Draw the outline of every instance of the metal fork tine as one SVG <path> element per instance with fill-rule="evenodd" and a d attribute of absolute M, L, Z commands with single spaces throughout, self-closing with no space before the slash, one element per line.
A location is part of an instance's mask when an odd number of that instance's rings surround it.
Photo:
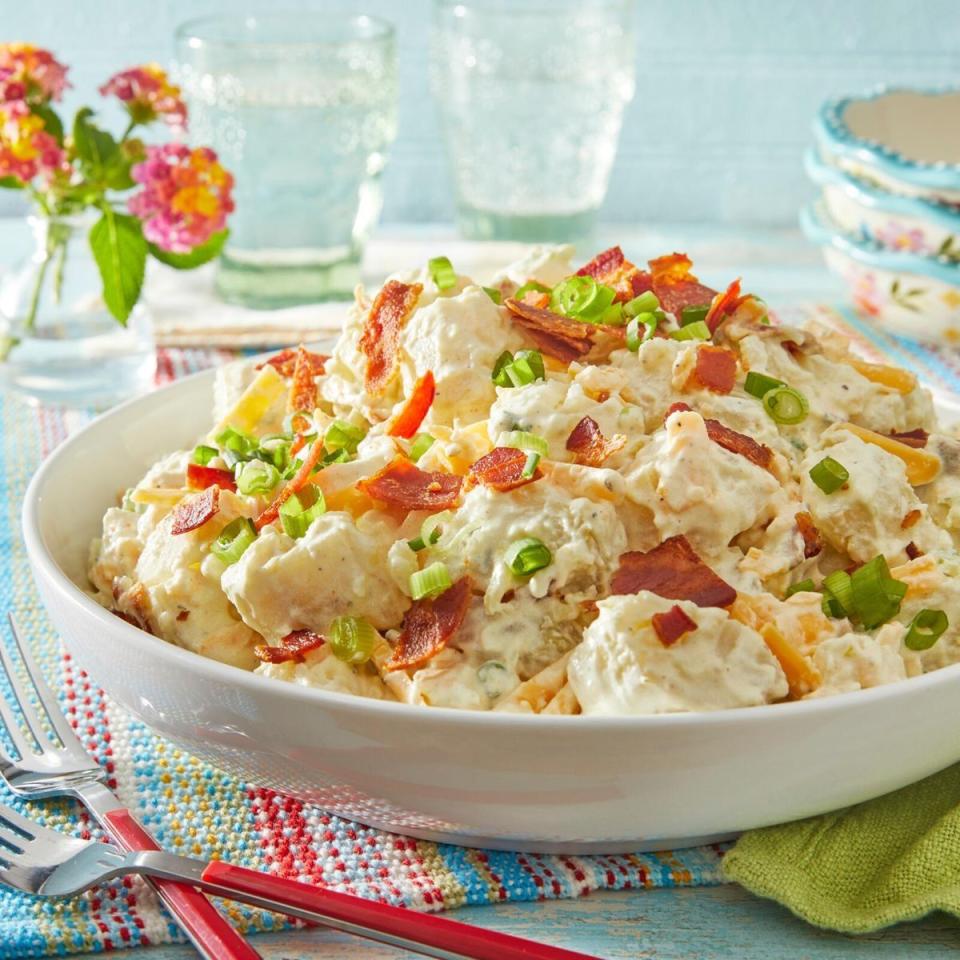
<path fill-rule="evenodd" d="M 14 616 L 11 612 L 8 616 L 10 628 L 27 673 L 32 682 L 51 724 L 59 737 L 64 747 L 69 747 L 76 738 L 76 734 L 61 709 L 55 695 L 45 680 L 42 673 L 19 633 Z M 26 716 L 30 705 L 21 699 L 20 706 Z"/>
<path fill-rule="evenodd" d="M 49 742 L 49 735 L 44 729 L 37 713 L 31 704 L 23 683 L 17 675 L 12 660 L 4 642 L 0 641 L 0 666 L 5 673 L 15 700 L 20 708 L 27 727 L 40 747 Z M 4 719 L 12 738 L 16 742 L 16 732 L 20 729 L 18 724 L 14 721 L 12 714 L 5 712 Z M 33 747 L 29 747 L 29 752 L 34 752 Z M 16 744 L 20 750 L 20 743 Z"/>
<path fill-rule="evenodd" d="M 0 857 L 12 861 L 22 854 L 31 841 L 21 836 L 13 830 L 0 825 Z"/>
<path fill-rule="evenodd" d="M 0 719 L 5 727 L 11 740 L 19 754 L 20 758 L 26 758 L 35 754 L 36 746 L 25 737 L 20 726 L 4 698 L 0 696 Z M 0 742 L 0 755 L 6 762 L 11 763 L 15 762 L 7 753 Z M 3 673 L 7 674 L 6 665 L 0 658 L 0 664 L 3 668 Z"/>
<path fill-rule="evenodd" d="M 57 834 L 36 822 L 24 817 L 8 806 L 0 804 L 0 830 L 4 827 L 11 828 L 20 835 L 21 844 L 25 838 L 34 839 L 43 834 L 52 834 L 55 839 Z"/>

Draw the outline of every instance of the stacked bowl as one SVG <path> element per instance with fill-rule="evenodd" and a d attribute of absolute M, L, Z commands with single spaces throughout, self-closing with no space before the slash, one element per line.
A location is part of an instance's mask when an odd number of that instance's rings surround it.
<path fill-rule="evenodd" d="M 820 198 L 801 212 L 801 224 L 808 237 L 822 248 L 828 266 L 846 282 L 856 307 L 890 332 L 926 342 L 960 344 L 960 88 L 936 91 L 884 89 L 869 95 L 828 101 L 820 110 L 815 123 L 816 145 L 805 155 L 806 172 L 820 188 Z"/>

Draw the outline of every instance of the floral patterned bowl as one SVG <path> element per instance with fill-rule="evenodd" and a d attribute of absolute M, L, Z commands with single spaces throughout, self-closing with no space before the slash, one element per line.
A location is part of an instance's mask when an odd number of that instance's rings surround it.
<path fill-rule="evenodd" d="M 805 167 L 810 179 L 821 187 L 824 205 L 830 216 L 845 233 L 855 235 L 889 249 L 940 258 L 950 263 L 960 263 L 960 210 L 952 206 L 920 198 L 911 198 L 881 190 L 826 162 L 815 148 L 805 154 Z"/>
<path fill-rule="evenodd" d="M 960 87 L 931 91 L 883 88 L 870 95 L 828 101 L 821 109 L 815 123 L 815 133 L 823 156 L 829 163 L 884 190 L 910 197 L 920 197 L 960 207 Z"/>
<path fill-rule="evenodd" d="M 821 246 L 828 267 L 845 281 L 856 308 L 893 334 L 931 343 L 960 343 L 960 265 L 908 252 L 891 250 L 863 237 L 846 233 L 830 216 L 823 204 L 815 204 L 801 211 L 801 226 L 808 238 Z"/>

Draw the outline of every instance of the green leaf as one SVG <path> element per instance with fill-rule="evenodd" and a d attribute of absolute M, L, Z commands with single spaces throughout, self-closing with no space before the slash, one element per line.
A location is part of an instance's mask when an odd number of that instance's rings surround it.
<path fill-rule="evenodd" d="M 77 158 L 90 174 L 99 179 L 103 177 L 119 152 L 119 145 L 109 133 L 100 129 L 89 121 L 94 112 L 89 108 L 82 108 L 76 114 L 73 127 L 74 146 Z"/>
<path fill-rule="evenodd" d="M 26 184 L 18 178 L 11 175 L 9 176 L 0 177 L 0 188 L 11 189 L 23 189 Z"/>
<path fill-rule="evenodd" d="M 62 122 L 60 118 L 56 112 L 46 104 L 32 106 L 32 112 L 44 121 L 44 129 L 53 136 L 62 147 L 64 138 L 64 130 Z"/>
<path fill-rule="evenodd" d="M 89 238 L 92 251 L 103 281 L 103 296 L 110 313 L 124 325 L 139 297 L 143 282 L 147 249 L 147 244 L 143 236 L 140 221 L 135 217 L 118 213 L 109 207 L 104 207 L 102 216 L 91 229 Z"/>
<path fill-rule="evenodd" d="M 161 249 L 154 244 L 149 244 L 149 251 L 153 257 L 168 266 L 181 270 L 192 269 L 208 262 L 219 255 L 229 234 L 229 230 L 223 230 L 211 236 L 209 240 L 185 254 L 172 253 Z"/>

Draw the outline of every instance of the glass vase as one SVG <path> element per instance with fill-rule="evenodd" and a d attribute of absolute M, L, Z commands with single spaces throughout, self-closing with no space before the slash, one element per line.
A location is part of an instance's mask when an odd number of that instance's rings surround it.
<path fill-rule="evenodd" d="M 30 217 L 28 222 L 34 239 L 34 253 L 0 280 L 0 386 L 31 402 L 102 409 L 151 388 L 156 364 L 150 316 L 145 304 L 137 303 L 124 327 L 109 313 L 102 297 L 100 275 L 87 238 L 95 213 L 66 217 Z"/>

